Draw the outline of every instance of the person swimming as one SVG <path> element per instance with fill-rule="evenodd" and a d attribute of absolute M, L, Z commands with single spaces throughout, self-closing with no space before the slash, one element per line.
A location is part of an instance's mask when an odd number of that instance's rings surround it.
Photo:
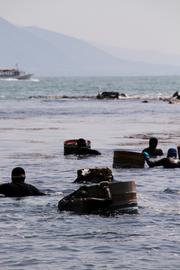
<path fill-rule="evenodd" d="M 157 148 L 158 140 L 156 137 L 151 137 L 149 140 L 149 147 L 144 149 L 142 152 L 144 153 L 144 152 L 148 153 L 150 157 L 154 157 L 161 156 L 163 155 L 163 151 L 162 150 Z"/>
<path fill-rule="evenodd" d="M 35 186 L 28 184 L 24 183 L 26 177 L 24 169 L 20 167 L 17 167 L 12 170 L 11 177 L 12 182 L 10 183 L 5 183 L 0 185 L 0 194 L 2 194 L 6 197 L 18 197 L 31 196 L 35 196 L 46 195 L 35 187 Z"/>
<path fill-rule="evenodd" d="M 180 160 L 178 159 L 177 158 L 177 150 L 174 148 L 169 148 L 167 153 L 167 157 L 156 161 L 151 161 L 150 158 L 149 154 L 146 152 L 144 152 L 144 157 L 149 167 L 162 166 L 165 168 L 180 168 Z"/>
<path fill-rule="evenodd" d="M 87 147 L 85 139 L 81 138 L 77 140 L 77 148 L 75 152 L 75 155 L 100 155 L 102 154 L 98 151 L 93 149 L 91 149 Z"/>
<path fill-rule="evenodd" d="M 89 190 L 88 186 L 82 186 L 77 190 L 65 197 L 59 201 L 58 206 L 59 211 L 72 211 L 83 214 L 88 214 L 95 213 L 99 212 L 99 213 L 106 209 L 108 206 L 112 204 L 112 197 L 111 192 L 109 187 L 109 183 L 104 181 L 97 186 L 101 189 L 102 197 L 97 197 L 96 195 L 92 196 L 89 194 Z"/>

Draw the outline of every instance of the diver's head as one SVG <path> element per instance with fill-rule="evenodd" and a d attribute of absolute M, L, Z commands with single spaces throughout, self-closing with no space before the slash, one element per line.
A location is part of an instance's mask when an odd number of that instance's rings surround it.
<path fill-rule="evenodd" d="M 167 153 L 167 157 L 170 157 L 177 158 L 177 150 L 174 148 L 169 148 Z"/>
<path fill-rule="evenodd" d="M 77 144 L 78 148 L 85 147 L 87 147 L 85 139 L 81 138 L 80 138 L 77 140 Z"/>
<path fill-rule="evenodd" d="M 11 178 L 13 183 L 23 183 L 25 180 L 25 173 L 24 169 L 20 167 L 17 167 L 13 169 L 11 174 Z"/>
<path fill-rule="evenodd" d="M 158 139 L 155 137 L 151 137 L 149 140 L 149 147 L 153 148 L 157 148 L 156 147 L 158 143 Z"/>

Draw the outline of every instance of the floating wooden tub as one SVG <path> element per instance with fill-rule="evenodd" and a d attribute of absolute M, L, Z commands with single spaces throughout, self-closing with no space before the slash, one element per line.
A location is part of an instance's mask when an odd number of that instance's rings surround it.
<path fill-rule="evenodd" d="M 116 182 L 106 183 L 108 185 L 111 195 L 111 200 L 103 205 L 96 207 L 99 204 L 94 204 L 94 201 L 90 198 L 96 198 L 103 199 L 105 195 L 104 190 L 102 187 L 102 183 L 104 184 L 105 182 L 101 182 L 99 185 L 88 186 L 84 186 L 86 193 L 86 197 L 81 196 L 82 186 L 76 191 L 65 197 L 59 201 L 58 207 L 60 211 L 73 211 L 82 214 L 89 214 L 94 213 L 92 214 L 119 213 L 133 213 L 137 212 L 137 203 L 136 186 L 134 181 L 130 181 L 128 182 Z M 87 205 L 87 199 L 89 200 Z"/>
<path fill-rule="evenodd" d="M 129 181 L 127 182 L 115 182 L 111 184 L 110 183 L 110 188 L 112 195 L 113 203 L 112 207 L 117 206 L 128 204 L 137 204 L 136 186 L 135 181 Z"/>
<path fill-rule="evenodd" d="M 145 162 L 144 157 L 142 153 L 135 152 L 123 150 L 116 150 L 114 151 L 113 162 L 113 168 L 144 168 L 144 166 Z"/>
<path fill-rule="evenodd" d="M 64 155 L 74 154 L 76 152 L 77 148 L 77 139 L 72 139 L 64 141 Z M 86 146 L 87 148 L 91 148 L 91 141 L 87 140 L 86 141 Z"/>

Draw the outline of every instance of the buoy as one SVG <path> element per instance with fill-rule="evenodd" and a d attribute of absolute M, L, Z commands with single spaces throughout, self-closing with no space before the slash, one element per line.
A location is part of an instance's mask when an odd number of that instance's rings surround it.
<path fill-rule="evenodd" d="M 78 146 L 77 143 L 78 139 L 71 139 L 64 141 L 64 155 L 74 154 L 76 151 Z M 91 148 L 91 141 L 89 140 L 85 140 L 86 144 L 87 149 L 88 148 Z"/>
<path fill-rule="evenodd" d="M 120 150 L 116 150 L 114 151 L 113 162 L 113 168 L 144 168 L 144 164 L 145 164 L 143 153 L 134 152 L 132 151 Z"/>

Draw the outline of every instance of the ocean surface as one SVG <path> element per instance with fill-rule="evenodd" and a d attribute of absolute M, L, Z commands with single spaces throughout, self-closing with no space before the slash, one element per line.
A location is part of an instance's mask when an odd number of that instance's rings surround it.
<path fill-rule="evenodd" d="M 161 98 L 170 97 L 176 91 L 180 91 L 180 77 L 96 77 L 94 78 L 34 78 L 28 81 L 6 80 L 0 80 L 0 177 L 0 183 L 9 182 L 12 169 L 17 166 L 22 166 L 26 171 L 26 182 L 34 185 L 49 195 L 43 197 L 28 197 L 20 199 L 0 197 L 0 269 L 7 270 L 53 269 L 84 270 L 96 269 L 101 270 L 117 269 L 150 270 L 180 270 L 180 169 L 149 168 L 146 165 L 144 169 L 112 169 L 113 153 L 114 149 L 129 149 L 141 152 L 148 144 L 149 136 L 156 136 L 159 140 L 159 146 L 166 153 L 169 147 L 176 147 L 180 142 L 180 104 L 170 104 Z M 79 168 L 106 167 L 111 168 L 116 181 L 136 180 L 139 210 L 138 214 L 130 215 L 126 214 L 107 217 L 92 215 L 78 215 L 67 212 L 59 213 L 57 208 L 58 202 L 61 198 L 78 188 L 78 184 L 73 184 Z M 91 140 L 91 147 L 100 151 L 103 155 L 96 157 L 90 157 L 82 159 L 72 156 L 63 156 L 63 144 L 65 140 L 81 137 Z M 96 100 L 97 91 L 116 91 L 128 95 L 117 100 Z"/>

